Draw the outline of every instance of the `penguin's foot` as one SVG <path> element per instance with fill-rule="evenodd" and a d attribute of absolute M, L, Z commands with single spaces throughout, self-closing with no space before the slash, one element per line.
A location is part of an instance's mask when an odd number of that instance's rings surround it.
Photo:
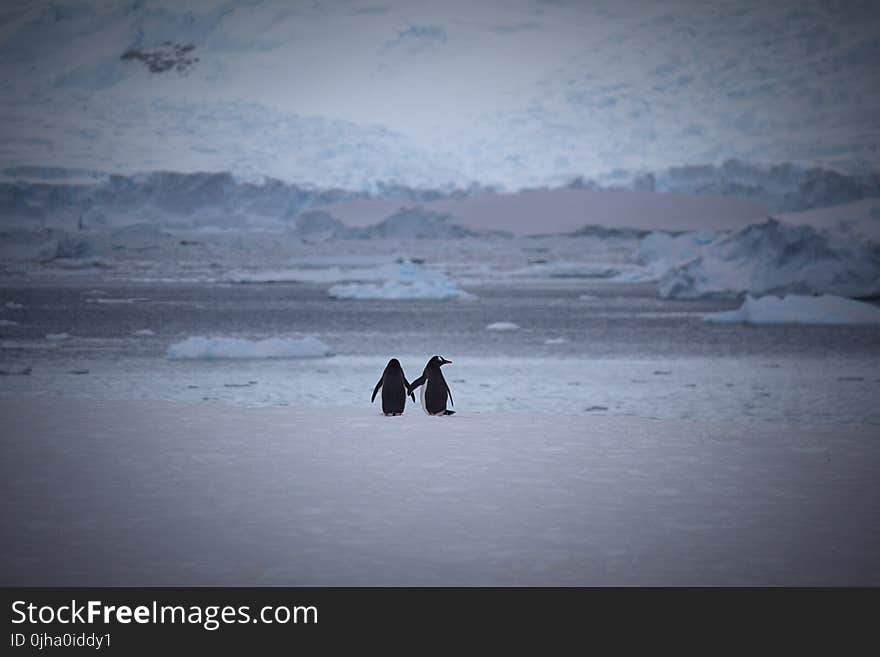
<path fill-rule="evenodd" d="M 434 414 L 432 415 L 439 416 L 447 416 L 455 414 L 455 411 L 446 409 L 444 409 L 444 410 Z"/>
<path fill-rule="evenodd" d="M 394 412 L 390 413 L 384 413 L 383 415 L 387 417 L 392 416 L 400 416 L 404 413 L 398 412 Z"/>

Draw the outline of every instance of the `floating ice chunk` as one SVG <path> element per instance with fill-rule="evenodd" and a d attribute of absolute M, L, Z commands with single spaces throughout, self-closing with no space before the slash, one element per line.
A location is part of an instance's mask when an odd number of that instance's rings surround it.
<path fill-rule="evenodd" d="M 108 304 L 132 304 L 132 303 L 149 301 L 149 298 L 97 298 L 91 299 L 86 299 L 87 303 Z"/>
<path fill-rule="evenodd" d="M 710 313 L 703 316 L 704 321 L 718 323 L 734 323 L 741 322 L 759 324 L 790 323 L 823 324 L 849 324 L 880 323 L 880 307 L 866 303 L 831 295 L 808 296 L 802 295 L 788 295 L 782 298 L 771 296 L 758 298 L 748 295 L 739 309 L 731 311 Z"/>
<path fill-rule="evenodd" d="M 0 326 L 13 326 L 18 325 L 18 322 L 12 320 L 0 319 Z"/>
<path fill-rule="evenodd" d="M 716 232 L 704 229 L 676 235 L 660 231 L 653 232 L 644 237 L 640 243 L 637 254 L 637 261 L 645 267 L 641 280 L 658 279 L 675 265 L 688 261 L 700 255 L 705 246 L 716 240 L 718 236 Z M 631 274 L 636 277 L 637 272 Z"/>
<path fill-rule="evenodd" d="M 137 330 L 132 333 L 133 335 L 138 336 L 154 336 L 155 334 L 154 330 L 148 329 L 140 329 L 142 330 Z"/>
<path fill-rule="evenodd" d="M 492 323 L 486 326 L 486 329 L 492 331 L 508 331 L 517 330 L 521 327 L 515 323 L 506 321 Z"/>
<path fill-rule="evenodd" d="M 20 309 L 24 307 L 23 305 L 15 302 L 9 301 L 5 303 L 5 308 L 8 309 Z"/>
<path fill-rule="evenodd" d="M 660 296 L 670 298 L 696 298 L 714 296 L 734 296 L 743 292 L 754 294 L 795 293 L 807 294 L 817 292 L 847 296 L 873 296 L 880 293 L 880 245 L 856 243 L 844 236 L 802 225 L 791 225 L 771 219 L 761 224 L 754 224 L 729 236 L 720 238 L 702 248 L 700 256 L 672 268 L 661 278 L 658 289 Z"/>
<path fill-rule="evenodd" d="M 169 359 L 239 359 L 262 358 L 318 358 L 333 355 L 330 347 L 317 338 L 310 336 L 300 339 L 273 338 L 262 340 L 250 340 L 237 338 L 193 336 L 181 342 L 175 343 L 169 346 L 166 354 Z"/>
<path fill-rule="evenodd" d="M 473 295 L 462 290 L 453 282 L 449 281 L 387 281 L 382 284 L 352 284 L 334 285 L 328 291 L 330 296 L 341 299 L 390 299 L 394 300 L 411 299 L 432 299 L 436 300 L 473 298 Z"/>
<path fill-rule="evenodd" d="M 555 345 L 564 344 L 568 342 L 566 338 L 551 338 L 544 340 L 544 345 Z"/>
<path fill-rule="evenodd" d="M 71 335 L 65 332 L 54 334 L 48 334 L 45 336 L 46 340 L 53 341 L 61 341 L 69 339 Z"/>
<path fill-rule="evenodd" d="M 334 285 L 327 292 L 333 297 L 343 299 L 464 299 L 474 298 L 473 295 L 459 288 L 453 280 L 441 272 L 427 270 L 414 262 L 410 261 L 397 264 L 387 275 L 388 279 L 382 284 L 357 283 Z"/>

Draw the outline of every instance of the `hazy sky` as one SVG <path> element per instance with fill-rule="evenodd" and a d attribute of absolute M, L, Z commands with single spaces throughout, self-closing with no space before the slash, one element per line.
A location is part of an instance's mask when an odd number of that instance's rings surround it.
<path fill-rule="evenodd" d="M 564 179 L 573 175 L 741 158 L 760 162 L 799 161 L 846 167 L 856 161 L 877 165 L 880 140 L 880 2 L 680 2 L 495 0 L 490 2 L 292 2 L 255 0 L 248 2 L 97 1 L 87 2 L 30 2 L 5 4 L 0 11 L 0 117 L 4 122 L 0 164 L 41 164 L 51 158 L 64 165 L 135 170 L 150 168 L 221 168 L 301 179 L 354 180 L 361 176 L 424 180 L 475 179 L 516 185 Z M 183 72 L 150 73 L 140 61 L 119 59 L 131 47 L 154 53 L 165 41 L 193 45 L 196 61 Z"/>

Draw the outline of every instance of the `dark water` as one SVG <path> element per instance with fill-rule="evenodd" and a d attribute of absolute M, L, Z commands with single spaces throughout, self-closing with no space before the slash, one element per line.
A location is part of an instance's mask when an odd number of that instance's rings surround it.
<path fill-rule="evenodd" d="M 738 307 L 736 300 L 663 300 L 655 297 L 652 286 L 582 284 L 549 286 L 502 286 L 467 288 L 479 298 L 466 301 L 337 300 L 327 297 L 326 286 L 310 284 L 192 284 L 92 286 L 24 286 L 0 288 L 0 304 L 11 301 L 24 307 L 2 311 L 1 316 L 19 324 L 0 327 L 0 336 L 7 342 L 44 339 L 45 334 L 66 333 L 89 340 L 87 349 L 122 358 L 132 355 L 160 355 L 171 341 L 189 335 L 227 335 L 253 338 L 315 334 L 331 344 L 337 354 L 380 354 L 396 351 L 453 351 L 462 355 L 559 356 L 559 345 L 543 345 L 543 339 L 565 338 L 564 354 L 581 357 L 625 358 L 774 356 L 778 357 L 880 357 L 880 326 L 836 326 L 715 324 L 702 321 L 701 314 Z M 130 337 L 133 332 L 147 327 L 156 332 L 158 340 L 126 345 L 120 353 L 100 341 Z M 520 331 L 491 332 L 485 326 L 502 320 L 518 324 Z M 118 300 L 135 300 L 130 303 L 112 303 Z"/>
<path fill-rule="evenodd" d="M 328 297 L 325 284 L 97 284 L 93 281 L 63 285 L 16 285 L 1 289 L 2 319 L 18 323 L 0 328 L 0 396 L 68 396 L 104 399 L 149 399 L 245 405 L 361 406 L 370 411 L 369 394 L 389 357 L 398 357 L 413 380 L 431 354 L 442 354 L 456 362 L 446 370 L 460 412 L 517 411 L 724 420 L 752 419 L 807 423 L 880 422 L 880 327 L 712 324 L 702 321 L 702 313 L 734 308 L 739 302 L 728 300 L 657 300 L 652 286 L 574 282 L 468 287 L 477 299 L 453 301 L 338 300 Z M 316 359 L 168 360 L 168 346 L 192 336 L 217 336 L 253 339 L 302 337 L 313 334 L 328 345 L 336 356 Z M 519 330 L 491 331 L 485 328 L 493 322 L 515 322 Z M 65 333 L 71 337 L 52 341 L 45 336 Z"/>

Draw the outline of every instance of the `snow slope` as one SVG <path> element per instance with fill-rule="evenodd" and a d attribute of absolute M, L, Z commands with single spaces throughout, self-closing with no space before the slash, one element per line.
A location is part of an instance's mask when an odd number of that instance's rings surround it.
<path fill-rule="evenodd" d="M 603 417 L 485 413 L 432 419 L 417 411 L 386 419 L 371 407 L 254 409 L 153 402 L 89 402 L 47 398 L 0 401 L 0 503 L 4 540 L 0 584 L 18 585 L 880 585 L 880 528 L 877 523 L 880 447 L 874 426 L 852 424 L 820 428 L 787 423 L 718 424 Z"/>
<path fill-rule="evenodd" d="M 880 55 L 880 14 L 873 3 L 837 4 L 821 0 L 772 3 L 736 0 L 670 5 L 648 2 L 535 3 L 530 0 L 473 3 L 351 2 L 290 3 L 279 0 L 174 2 L 170 0 L 88 0 L 84 2 L 29 0 L 0 7 L 0 164 L 37 165 L 126 173 L 160 170 L 219 171 L 359 190 L 381 180 L 436 187 L 476 180 L 509 188 L 565 183 L 576 175 L 613 177 L 614 171 L 658 172 L 676 164 L 717 163 L 730 157 L 757 163 L 791 162 L 852 170 L 877 166 L 879 91 L 875 81 Z"/>

